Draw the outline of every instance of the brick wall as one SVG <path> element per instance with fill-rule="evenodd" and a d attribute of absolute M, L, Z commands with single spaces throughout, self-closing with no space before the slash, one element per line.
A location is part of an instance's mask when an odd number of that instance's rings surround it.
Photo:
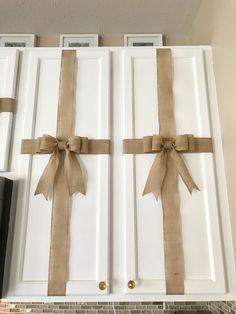
<path fill-rule="evenodd" d="M 209 310 L 214 314 L 221 314 L 226 313 L 235 314 L 236 312 L 236 301 L 223 301 L 221 302 L 209 302 Z"/>
<path fill-rule="evenodd" d="M 78 313 L 91 314 L 100 314 L 104 313 L 111 314 L 150 314 L 154 313 L 167 314 L 209 314 L 209 313 L 218 314 L 227 313 L 232 314 L 236 314 L 236 302 L 223 301 L 221 302 L 113 302 L 91 302 L 81 303 L 71 302 L 63 303 L 65 302 L 44 303 L 40 302 L 26 303 L 17 302 L 13 303 L 0 303 L 0 314 L 15 313 L 63 313 L 74 314 Z"/>
<path fill-rule="evenodd" d="M 210 313 L 209 308 L 209 304 L 206 302 L 138 302 L 114 302 L 116 303 L 108 302 L 93 302 L 81 303 L 71 302 L 65 303 L 61 302 L 49 303 L 42 303 L 37 302 L 33 303 L 0 303 L 0 313 L 71 313 L 98 314 L 102 313 L 115 314 L 132 314 L 145 313 L 149 314 L 154 313 L 164 313 L 168 314 L 177 313 L 181 314 L 184 313 L 193 313 L 191 314 L 200 313 L 205 314 Z"/>

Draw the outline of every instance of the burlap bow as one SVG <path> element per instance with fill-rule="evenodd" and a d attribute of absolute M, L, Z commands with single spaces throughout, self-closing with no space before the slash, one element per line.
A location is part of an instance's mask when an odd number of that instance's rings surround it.
<path fill-rule="evenodd" d="M 199 190 L 198 186 L 195 183 L 190 174 L 184 161 L 179 152 L 189 152 L 194 151 L 194 139 L 193 135 L 179 135 L 174 138 L 163 138 L 159 135 L 155 135 L 151 136 L 147 136 L 143 137 L 143 152 L 147 153 L 151 151 L 156 152 L 161 152 L 156 157 L 153 163 L 149 173 L 143 193 L 145 195 L 152 192 L 157 199 L 161 193 L 162 185 L 165 179 L 166 172 L 167 168 L 167 159 L 172 157 L 177 170 L 190 193 L 195 189 Z"/>
<path fill-rule="evenodd" d="M 47 199 L 53 187 L 55 177 L 59 168 L 60 163 L 62 162 L 65 173 L 68 189 L 69 195 L 78 192 L 86 194 L 85 190 L 85 186 L 84 182 L 81 168 L 80 163 L 75 154 L 84 153 L 88 153 L 88 138 L 84 137 L 74 136 L 70 137 L 67 141 L 56 138 L 49 135 L 44 135 L 40 140 L 40 153 L 52 152 L 51 156 L 39 180 L 35 193 L 35 195 L 42 193 L 45 197 Z"/>

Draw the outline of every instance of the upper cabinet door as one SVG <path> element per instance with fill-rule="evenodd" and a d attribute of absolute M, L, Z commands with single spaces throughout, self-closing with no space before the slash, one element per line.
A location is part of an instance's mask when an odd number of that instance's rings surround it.
<path fill-rule="evenodd" d="M 174 80 L 173 85 L 175 116 L 177 134 L 192 134 L 199 137 L 212 137 L 215 153 L 205 153 L 183 154 L 187 165 L 201 191 L 195 191 L 190 195 L 180 177 L 179 182 L 180 205 L 185 271 L 185 294 L 212 294 L 225 292 L 224 274 L 219 221 L 219 196 L 217 188 L 218 183 L 216 170 L 217 156 L 221 142 L 220 138 L 214 135 L 211 123 L 212 115 L 217 114 L 217 108 L 208 97 L 208 86 L 215 82 L 207 82 L 204 65 L 204 56 L 202 48 L 172 48 L 172 52 Z M 141 154 L 139 155 L 124 155 L 124 174 L 125 238 L 126 282 L 133 279 L 136 283 L 136 288 L 130 289 L 126 285 L 126 294 L 166 294 L 164 260 L 163 225 L 163 211 L 160 199 L 157 202 L 152 193 L 142 197 L 143 191 L 148 174 L 156 154 Z M 123 138 L 141 138 L 146 135 L 159 134 L 158 116 L 156 57 L 156 49 L 128 49 L 123 52 L 123 113 L 124 119 Z M 219 128 L 219 124 L 214 126 Z"/>
<path fill-rule="evenodd" d="M 109 155 L 79 155 L 86 170 L 87 182 L 87 191 L 85 196 L 79 193 L 71 197 L 69 229 L 70 233 L 69 270 L 66 295 L 86 295 L 107 294 L 109 289 L 99 290 L 99 281 L 105 281 L 109 285 L 109 213 L 110 209 L 109 196 L 109 179 L 110 175 L 109 160 Z M 39 179 L 48 161 L 50 155 L 41 155 L 19 155 L 19 175 L 20 179 L 17 204 L 17 209 L 9 289 L 8 295 L 47 295 L 47 288 L 49 256 L 52 201 L 46 201 L 42 195 L 33 196 Z M 75 135 L 88 137 L 92 139 L 110 139 L 109 79 L 110 68 L 109 59 L 109 51 L 105 49 L 82 49 L 77 52 L 75 115 Z M 29 73 L 25 83 L 26 97 L 22 109 L 26 108 L 23 138 L 30 138 L 34 139 L 45 134 L 56 135 L 61 53 L 61 49 L 36 49 L 28 52 L 28 60 L 26 68 L 21 70 Z"/>
<path fill-rule="evenodd" d="M 2 48 L 0 51 L 0 98 L 15 98 L 16 81 L 18 65 L 18 57 L 19 51 L 14 49 L 10 49 Z M 6 112 L 2 112 L 0 115 L 0 145 L 1 149 L 0 160 L 0 171 L 7 171 L 8 169 L 9 150 L 11 137 L 12 121 L 13 117 L 13 113 Z"/>

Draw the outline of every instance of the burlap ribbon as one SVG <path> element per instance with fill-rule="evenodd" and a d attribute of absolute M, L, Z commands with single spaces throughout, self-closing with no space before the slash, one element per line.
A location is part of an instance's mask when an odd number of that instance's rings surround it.
<path fill-rule="evenodd" d="M 198 138 L 188 134 L 176 136 L 172 83 L 172 62 L 170 49 L 157 49 L 157 66 L 158 100 L 159 135 L 145 136 L 141 139 L 127 139 L 123 140 L 123 153 L 128 154 L 133 154 L 152 153 L 159 152 L 155 158 L 150 170 L 144 189 L 143 194 L 153 193 L 156 198 L 161 196 L 163 211 L 164 245 L 166 284 L 166 294 L 184 294 L 184 261 L 182 245 L 182 239 L 179 196 L 178 189 L 178 174 L 180 175 L 190 193 L 195 189 L 200 190 L 191 176 L 183 158 L 180 153 L 189 153 L 212 152 L 212 138 Z"/>
<path fill-rule="evenodd" d="M 15 99 L 11 98 L 6 98 L 6 97 L 4 98 L 0 98 L 0 113 L 3 112 L 14 112 L 15 110 Z"/>
<path fill-rule="evenodd" d="M 40 145 L 40 151 L 45 152 L 49 151 L 53 151 L 48 163 L 44 170 L 37 187 L 35 193 L 35 195 L 42 193 L 45 197 L 47 199 L 52 189 L 55 177 L 59 167 L 61 159 L 59 158 L 59 154 L 63 151 L 65 151 L 65 155 L 64 162 L 63 166 L 65 170 L 66 178 L 69 193 L 70 197 L 73 193 L 79 192 L 85 195 L 85 184 L 83 178 L 81 167 L 78 159 L 76 158 L 75 153 L 79 154 L 82 150 L 84 153 L 88 153 L 88 138 L 82 138 L 77 136 L 73 136 L 68 139 L 68 141 L 61 141 L 49 135 L 43 135 Z"/>
<path fill-rule="evenodd" d="M 189 135 L 180 135 L 173 139 L 165 139 L 158 135 L 154 135 L 152 138 L 152 152 L 161 152 L 156 157 L 151 168 L 143 193 L 145 195 L 152 192 L 157 199 L 161 193 L 161 189 L 166 175 L 167 167 L 168 162 L 167 161 L 168 156 L 172 159 L 177 170 L 184 182 L 190 193 L 195 189 L 199 190 L 199 189 L 192 178 L 184 161 L 180 154 L 177 152 L 186 151 L 194 151 L 194 145 L 193 136 Z M 143 141 L 144 147 L 144 154 L 147 150 L 149 145 L 149 137 L 144 137 Z M 166 152 L 169 151 L 169 154 Z"/>
<path fill-rule="evenodd" d="M 73 135 L 73 105 L 75 90 L 75 78 L 76 50 L 67 50 L 62 52 L 59 97 L 57 123 L 57 133 L 56 138 L 46 134 L 36 139 L 26 139 L 22 140 L 21 154 L 52 154 L 38 183 L 35 194 L 42 194 L 47 198 L 53 191 L 52 208 L 51 238 L 49 264 L 48 285 L 48 295 L 65 295 L 68 270 L 69 214 L 69 197 L 76 192 L 86 194 L 85 184 L 80 163 L 75 154 L 110 154 L 110 140 L 102 139 L 97 140 Z"/>

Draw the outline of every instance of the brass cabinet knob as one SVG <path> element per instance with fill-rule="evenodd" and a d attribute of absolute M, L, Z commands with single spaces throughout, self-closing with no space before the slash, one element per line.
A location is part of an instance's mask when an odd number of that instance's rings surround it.
<path fill-rule="evenodd" d="M 128 288 L 130 289 L 134 289 L 136 286 L 136 284 L 134 280 L 129 280 L 128 283 Z"/>
<path fill-rule="evenodd" d="M 107 283 L 104 281 L 100 281 L 98 285 L 99 289 L 101 290 L 105 290 L 107 287 Z"/>

